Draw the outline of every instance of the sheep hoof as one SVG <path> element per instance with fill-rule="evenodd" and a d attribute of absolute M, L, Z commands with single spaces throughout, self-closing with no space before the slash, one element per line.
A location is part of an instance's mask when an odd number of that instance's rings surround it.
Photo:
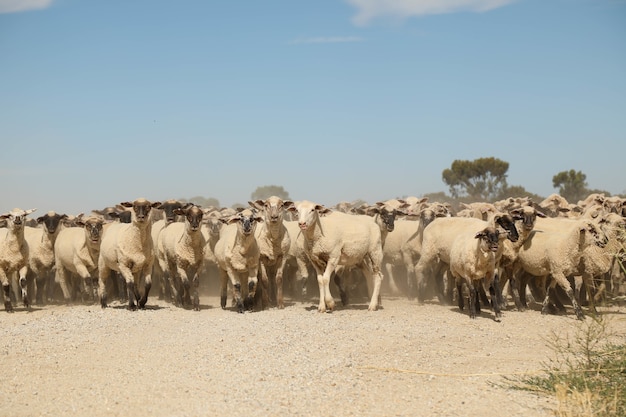
<path fill-rule="evenodd" d="M 14 311 L 12 306 L 10 302 L 5 302 L 5 311 L 8 313 L 13 313 Z"/>

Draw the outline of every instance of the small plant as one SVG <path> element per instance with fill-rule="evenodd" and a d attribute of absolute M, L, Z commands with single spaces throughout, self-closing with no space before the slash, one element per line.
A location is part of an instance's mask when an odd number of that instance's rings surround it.
<path fill-rule="evenodd" d="M 626 416 L 626 346 L 623 336 L 612 333 L 609 327 L 609 319 L 600 315 L 582 322 L 573 336 L 564 338 L 554 333 L 548 343 L 550 347 L 555 353 L 555 357 L 548 362 L 543 375 L 537 376 L 524 376 L 517 378 L 507 378 L 513 388 L 526 390 L 555 396 L 559 406 L 554 414 L 560 417 L 592 417 Z"/>

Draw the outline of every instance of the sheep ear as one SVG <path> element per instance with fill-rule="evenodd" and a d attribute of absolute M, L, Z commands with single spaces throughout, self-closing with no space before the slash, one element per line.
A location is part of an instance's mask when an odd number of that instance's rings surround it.
<path fill-rule="evenodd" d="M 30 209 L 25 211 L 25 215 L 27 215 L 32 213 L 36 211 L 37 210 L 35 207 L 34 209 Z"/>
<path fill-rule="evenodd" d="M 132 202 L 123 202 L 115 206 L 117 207 L 122 206 L 120 207 L 125 207 L 129 208 L 133 206 Z"/>
<path fill-rule="evenodd" d="M 263 209 L 265 204 L 264 200 L 256 199 L 258 200 L 252 201 L 248 201 L 248 204 L 252 207 L 258 210 L 262 210 Z"/>
<path fill-rule="evenodd" d="M 185 215 L 185 213 L 184 209 L 180 208 L 175 208 L 173 211 L 174 214 L 179 215 Z"/>
<path fill-rule="evenodd" d="M 158 208 L 156 207 L 161 206 L 162 203 L 160 202 L 155 202 L 151 204 L 152 209 L 153 208 Z"/>
<path fill-rule="evenodd" d="M 486 235 L 484 231 L 481 231 L 476 233 L 475 238 L 478 239 L 485 237 Z"/>

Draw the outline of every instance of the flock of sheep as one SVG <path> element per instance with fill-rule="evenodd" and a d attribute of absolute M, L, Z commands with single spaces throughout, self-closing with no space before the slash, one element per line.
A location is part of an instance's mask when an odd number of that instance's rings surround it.
<path fill-rule="evenodd" d="M 152 202 L 142 198 L 76 217 L 49 212 L 33 220 L 27 217 L 36 210 L 15 209 L 0 216 L 6 227 L 0 229 L 0 275 L 6 312 L 13 311 L 12 298 L 29 307 L 32 299 L 39 305 L 52 300 L 58 287 L 62 291 L 64 302 L 91 302 L 97 296 L 103 308 L 108 306 L 110 292 L 126 301 L 130 310 L 145 308 L 154 281 L 159 296 L 178 306 L 200 310 L 198 289 L 202 280 L 219 278 L 221 307 L 226 309 L 229 296 L 238 313 L 253 309 L 284 308 L 284 284 L 288 281 L 300 296 L 310 275 L 316 275 L 319 291 L 319 313 L 336 308 L 330 282 L 334 283 L 342 302 L 347 305 L 350 291 L 361 281 L 367 284 L 370 311 L 381 306 L 381 289 L 384 279 L 389 292 L 423 300 L 435 296 L 449 304 L 455 299 L 462 311 L 467 303 L 470 318 L 475 318 L 482 303 L 492 309 L 498 321 L 510 295 L 517 309 L 527 308 L 527 293 L 542 301 L 542 312 L 547 313 L 552 308 L 565 309 L 557 288 L 562 289 L 579 320 L 585 316 L 580 306 L 584 300 L 594 312 L 596 303 L 609 291 L 619 294 L 624 283 L 623 259 L 626 234 L 626 199 L 594 194 L 574 205 L 555 194 L 537 204 L 525 198 L 466 204 L 455 214 L 449 205 L 416 198 L 394 199 L 370 205 L 340 203 L 331 208 L 309 201 L 292 202 L 275 197 L 249 202 L 249 207 L 241 210 L 208 208 L 178 201 Z"/>

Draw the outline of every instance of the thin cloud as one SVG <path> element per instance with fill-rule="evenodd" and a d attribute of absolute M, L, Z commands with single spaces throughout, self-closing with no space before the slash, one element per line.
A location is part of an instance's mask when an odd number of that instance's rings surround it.
<path fill-rule="evenodd" d="M 348 36 L 346 37 L 321 37 L 299 38 L 294 40 L 288 43 L 293 44 L 311 44 L 334 43 L 341 43 L 360 42 L 364 40 L 363 38 L 354 36 Z"/>
<path fill-rule="evenodd" d="M 49 7 L 52 4 L 53 0 L 0 0 L 0 14 L 7 13 L 23 12 L 24 11 L 44 9 Z"/>
<path fill-rule="evenodd" d="M 483 12 L 505 6 L 512 3 L 517 0 L 344 0 L 357 9 L 357 13 L 353 18 L 353 23 L 359 26 L 366 25 L 376 18 L 387 17 L 398 19 L 427 15 L 460 12 L 464 11 L 479 12 Z"/>

